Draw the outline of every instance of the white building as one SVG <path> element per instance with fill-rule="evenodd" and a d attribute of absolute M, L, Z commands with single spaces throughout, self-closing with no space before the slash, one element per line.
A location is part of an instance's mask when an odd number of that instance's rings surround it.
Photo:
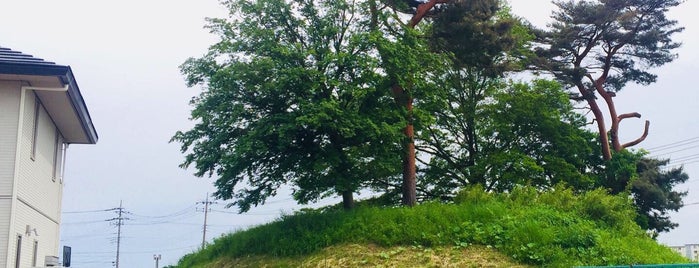
<path fill-rule="evenodd" d="M 61 220 L 61 207 L 63 183 L 63 165 L 68 144 L 96 144 L 98 137 L 70 67 L 57 64 L 9 49 L 0 47 L 0 268 L 41 267 L 56 265 L 59 251 L 59 232 Z"/>
<path fill-rule="evenodd" d="M 670 246 L 671 250 L 672 249 L 681 255 L 687 258 L 692 261 L 697 262 L 699 262 L 699 244 L 687 244 L 683 246 Z"/>

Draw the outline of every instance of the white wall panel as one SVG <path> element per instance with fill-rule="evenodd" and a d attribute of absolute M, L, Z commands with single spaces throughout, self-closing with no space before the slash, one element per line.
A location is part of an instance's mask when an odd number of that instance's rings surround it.
<path fill-rule="evenodd" d="M 20 82 L 12 82 L 0 81 L 0 196 L 7 196 L 12 195 L 12 185 L 14 176 L 17 135 L 17 130 L 19 117 L 20 97 Z"/>

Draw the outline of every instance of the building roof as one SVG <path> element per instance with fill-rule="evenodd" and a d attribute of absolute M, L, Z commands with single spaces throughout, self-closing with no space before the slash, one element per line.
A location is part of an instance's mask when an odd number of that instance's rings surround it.
<path fill-rule="evenodd" d="M 36 79 L 56 78 L 54 84 L 58 84 L 59 87 L 67 87 L 67 90 L 63 92 L 41 92 L 37 91 L 37 95 L 41 100 L 48 112 L 51 114 L 59 129 L 68 143 L 79 143 L 94 144 L 99 139 L 91 119 L 90 115 L 70 66 L 61 65 L 24 53 L 0 46 L 0 79 L 4 76 L 17 80 L 24 81 L 32 81 Z M 75 131 L 78 127 L 80 131 Z"/>

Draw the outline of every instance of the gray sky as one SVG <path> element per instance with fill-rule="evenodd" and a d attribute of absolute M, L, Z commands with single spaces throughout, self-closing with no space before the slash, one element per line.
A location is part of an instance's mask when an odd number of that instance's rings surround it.
<path fill-rule="evenodd" d="M 216 39 L 203 28 L 205 17 L 223 17 L 227 12 L 214 0 L 133 0 L 111 1 L 79 0 L 3 0 L 3 14 L 0 18 L 0 45 L 72 67 L 101 139 L 95 146 L 73 145 L 68 152 L 63 208 L 64 210 L 61 244 L 73 247 L 73 268 L 106 267 L 115 259 L 116 243 L 116 227 L 105 221 L 116 216 L 113 212 L 103 210 L 117 207 L 122 199 L 129 219 L 122 228 L 121 267 L 148 267 L 154 264 L 153 254 L 162 254 L 161 265 L 173 264 L 183 255 L 196 249 L 201 243 L 203 215 L 199 202 L 212 190 L 212 179 L 195 178 L 190 171 L 177 168 L 183 158 L 177 145 L 167 143 L 175 131 L 190 129 L 188 100 L 199 90 L 186 88 L 177 67 L 187 58 L 202 55 Z M 699 136 L 699 125 L 694 116 L 699 114 L 699 92 L 694 89 L 694 78 L 699 47 L 697 19 L 691 11 L 699 10 L 699 1 L 688 1 L 669 15 L 688 29 L 675 37 L 684 43 L 678 60 L 658 70 L 659 82 L 647 87 L 628 87 L 616 99 L 619 112 L 639 112 L 652 122 L 650 135 L 641 147 L 650 148 Z M 289 196 L 282 193 L 266 206 L 254 209 L 246 215 L 233 214 L 220 203 L 214 205 L 210 214 L 208 240 L 230 231 L 269 221 L 293 207 Z M 661 242 L 671 244 L 699 243 L 699 235 L 693 223 L 699 220 L 699 204 L 684 208 L 672 217 L 681 227 L 660 237 Z M 546 0 L 510 0 L 514 12 L 543 27 L 547 21 L 553 6 Z M 699 171 L 697 163 L 690 163 L 685 166 L 691 180 L 678 188 L 691 191 L 685 203 L 699 202 L 699 179 L 693 178 Z M 641 133 L 643 120 L 628 120 L 623 122 L 622 139 L 631 140 Z M 699 153 L 698 148 L 662 156 L 676 158 Z"/>

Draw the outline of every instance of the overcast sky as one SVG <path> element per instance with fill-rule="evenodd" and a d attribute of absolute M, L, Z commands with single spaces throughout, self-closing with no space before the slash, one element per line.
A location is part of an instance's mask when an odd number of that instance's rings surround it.
<path fill-rule="evenodd" d="M 116 227 L 105 220 L 116 217 L 113 211 L 103 211 L 118 207 L 121 200 L 129 218 L 122 227 L 121 254 L 121 267 L 150 267 L 154 263 L 153 254 L 162 254 L 161 265 L 174 264 L 181 256 L 198 248 L 202 240 L 203 205 L 196 203 L 204 200 L 207 193 L 213 192 L 212 179 L 195 178 L 190 171 L 177 168 L 183 159 L 177 144 L 167 143 L 175 131 L 190 129 L 188 100 L 200 91 L 185 86 L 178 67 L 186 58 L 200 56 L 217 39 L 203 28 L 205 17 L 223 17 L 227 12 L 214 0 L 132 0 L 110 1 L 80 0 L 4 0 L 2 4 L 3 14 L 0 18 L 0 45 L 72 67 L 100 137 L 98 145 L 74 145 L 69 148 L 66 168 L 61 245 L 73 246 L 73 268 L 106 267 L 115 260 L 116 244 Z M 669 15 L 688 29 L 674 38 L 683 42 L 679 59 L 657 70 L 659 82 L 646 87 L 631 86 L 620 93 L 616 99 L 619 113 L 638 112 L 651 121 L 651 133 L 641 147 L 650 148 L 698 137 L 699 93 L 695 88 L 697 53 L 699 47 L 697 17 L 692 11 L 699 10 L 699 1 L 688 1 Z M 272 220 L 283 211 L 290 211 L 292 202 L 287 194 L 282 193 L 266 206 L 254 209 L 246 215 L 238 215 L 223 206 L 225 202 L 212 205 L 207 240 L 227 232 Z M 699 242 L 695 224 L 699 219 L 699 205 L 692 205 L 671 216 L 681 227 L 660 236 L 660 242 L 675 245 Z M 546 0 L 510 0 L 514 12 L 541 26 L 545 26 L 553 6 Z M 685 166 L 691 180 L 678 188 L 691 191 L 684 203 L 699 202 L 699 163 L 689 163 Z M 625 141 L 634 139 L 642 132 L 643 120 L 625 120 L 620 134 Z M 694 144 L 650 154 L 679 159 L 699 153 Z"/>

